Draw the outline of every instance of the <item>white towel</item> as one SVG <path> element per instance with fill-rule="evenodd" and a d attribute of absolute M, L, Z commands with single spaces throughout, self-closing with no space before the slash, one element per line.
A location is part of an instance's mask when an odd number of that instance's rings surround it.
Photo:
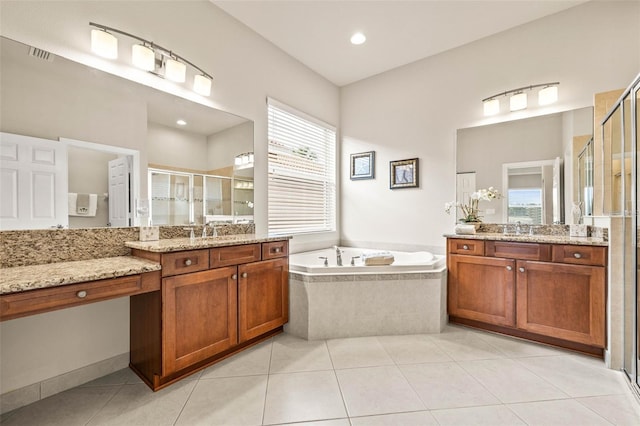
<path fill-rule="evenodd" d="M 455 228 L 455 234 L 471 235 L 476 234 L 476 229 L 474 225 L 461 224 L 457 224 Z"/>
<path fill-rule="evenodd" d="M 365 266 L 377 266 L 390 265 L 395 261 L 393 254 L 387 251 L 380 252 L 366 253 L 361 255 L 362 260 Z"/>
<path fill-rule="evenodd" d="M 90 194 L 89 201 L 89 207 L 88 211 L 84 214 L 78 213 L 77 208 L 77 193 L 68 193 L 68 216 L 91 217 L 95 217 L 97 210 L 97 194 Z"/>

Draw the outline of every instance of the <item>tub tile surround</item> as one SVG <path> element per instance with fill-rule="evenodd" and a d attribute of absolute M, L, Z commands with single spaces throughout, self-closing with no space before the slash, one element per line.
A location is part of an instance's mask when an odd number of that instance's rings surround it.
<path fill-rule="evenodd" d="M 285 325 L 285 331 L 293 335 L 310 340 L 331 338 L 426 333 L 439 333 L 447 322 L 446 303 L 446 267 L 429 272 L 392 274 L 328 274 L 318 275 L 290 272 L 289 277 L 290 312 L 289 323 Z"/>

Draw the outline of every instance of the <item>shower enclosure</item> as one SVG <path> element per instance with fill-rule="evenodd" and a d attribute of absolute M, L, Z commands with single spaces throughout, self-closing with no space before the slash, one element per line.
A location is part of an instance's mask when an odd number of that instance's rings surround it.
<path fill-rule="evenodd" d="M 638 198 L 640 186 L 640 174 L 638 170 L 640 131 L 640 74 L 623 94 L 602 122 L 604 170 L 603 177 L 604 183 L 603 211 L 611 218 L 610 239 L 610 250 L 612 254 L 612 262 L 610 266 L 611 287 L 621 286 L 623 298 L 620 307 L 615 300 L 611 300 L 611 309 L 622 309 L 623 349 L 623 369 L 636 391 L 640 393 L 640 339 L 638 321 L 640 314 L 638 283 L 640 279 L 639 268 L 638 235 Z"/>

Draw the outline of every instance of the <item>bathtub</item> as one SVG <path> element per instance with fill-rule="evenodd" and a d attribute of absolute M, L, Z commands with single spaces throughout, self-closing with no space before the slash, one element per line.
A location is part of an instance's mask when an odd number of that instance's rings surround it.
<path fill-rule="evenodd" d="M 394 257 L 393 264 L 386 266 L 365 266 L 361 256 L 367 254 L 381 252 L 380 250 L 340 247 L 342 254 L 342 266 L 337 266 L 337 257 L 335 248 L 324 249 L 290 255 L 290 271 L 312 274 L 328 274 L 383 273 L 415 272 L 428 271 L 442 267 L 445 263 L 445 256 L 434 255 L 427 251 L 411 252 L 389 251 Z M 324 266 L 324 261 L 321 257 L 326 257 L 328 261 L 328 266 Z M 350 265 L 353 259 L 354 265 Z"/>
<path fill-rule="evenodd" d="M 337 266 L 335 248 L 299 253 L 290 255 L 289 276 L 289 295 L 290 299 L 289 320 L 284 329 L 289 333 L 309 340 L 380 335 L 439 333 L 447 322 L 446 305 L 446 274 L 445 257 L 425 252 L 407 252 L 393 251 L 394 263 L 388 266 L 364 266 L 362 259 L 354 258 L 354 266 L 350 265 L 352 257 L 381 250 L 341 247 L 343 266 Z M 328 257 L 329 266 L 324 266 L 324 260 L 319 257 Z"/>

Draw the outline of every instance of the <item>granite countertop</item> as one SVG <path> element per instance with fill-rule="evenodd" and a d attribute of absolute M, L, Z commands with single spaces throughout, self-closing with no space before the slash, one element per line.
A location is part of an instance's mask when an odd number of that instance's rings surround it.
<path fill-rule="evenodd" d="M 496 233 L 481 232 L 469 235 L 463 234 L 444 234 L 444 237 L 449 238 L 485 240 L 501 241 L 524 242 L 559 244 L 590 245 L 593 246 L 608 246 L 608 242 L 602 238 L 590 237 L 571 237 L 567 235 L 510 235 L 505 235 L 502 233 Z"/>
<path fill-rule="evenodd" d="M 135 241 L 125 242 L 126 247 L 152 252 L 161 253 L 189 250 L 249 244 L 266 242 L 287 240 L 293 238 L 290 236 L 274 236 L 255 234 L 238 234 L 234 235 L 211 237 L 197 237 L 193 239 L 185 238 L 161 239 L 157 241 L 147 241 L 149 242 Z"/>
<path fill-rule="evenodd" d="M 92 281 L 138 274 L 161 270 L 161 265 L 155 262 L 131 256 L 120 256 L 116 257 L 102 258 L 88 260 L 64 262 L 5 268 L 0 268 L 0 295 L 82 282 Z"/>

